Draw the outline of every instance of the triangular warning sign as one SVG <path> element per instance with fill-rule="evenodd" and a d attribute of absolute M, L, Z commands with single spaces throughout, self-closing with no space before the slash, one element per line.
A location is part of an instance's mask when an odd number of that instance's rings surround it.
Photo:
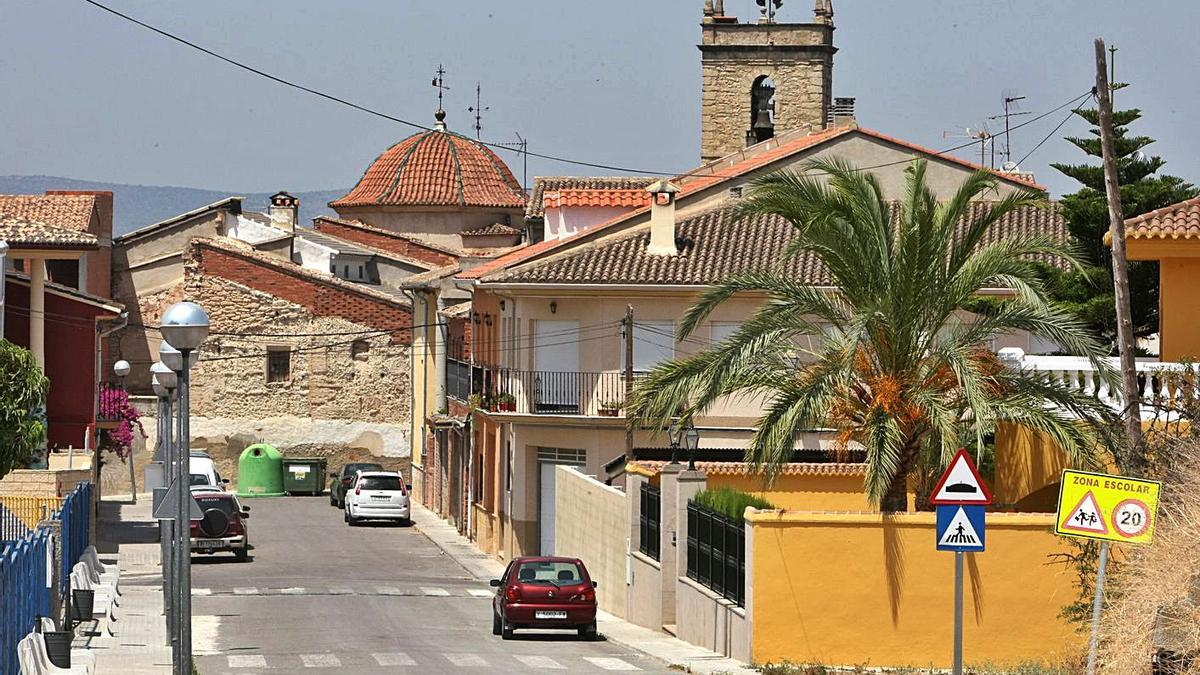
<path fill-rule="evenodd" d="M 959 507 L 937 543 L 938 546 L 962 548 L 984 548 L 984 543 L 979 533 L 975 529 L 963 508 Z"/>
<path fill-rule="evenodd" d="M 967 504 L 980 505 L 988 505 L 992 503 L 992 495 L 984 483 L 968 453 L 960 448 L 939 480 L 931 494 L 930 503 L 937 505 Z"/>
<path fill-rule="evenodd" d="M 1094 534 L 1109 534 L 1109 528 L 1103 514 L 1098 505 L 1094 494 L 1089 490 L 1061 524 L 1059 529 Z"/>
<path fill-rule="evenodd" d="M 154 509 L 152 517 L 158 520 L 175 520 L 178 513 L 179 487 L 180 482 L 176 480 L 170 484 L 158 506 Z M 189 503 L 189 518 L 194 520 L 203 519 L 203 513 L 195 499 L 191 494 L 189 489 L 188 499 Z"/>

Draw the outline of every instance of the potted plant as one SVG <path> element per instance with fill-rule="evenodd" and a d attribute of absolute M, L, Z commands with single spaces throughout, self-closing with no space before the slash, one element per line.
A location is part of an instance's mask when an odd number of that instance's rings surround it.
<path fill-rule="evenodd" d="M 505 412 L 516 412 L 516 398 L 511 394 L 504 393 L 498 397 L 498 402 L 499 410 Z"/>
<path fill-rule="evenodd" d="M 469 404 L 472 409 L 477 409 L 482 407 L 483 401 L 481 394 L 477 393 L 474 393 L 469 396 Z"/>
<path fill-rule="evenodd" d="M 622 406 L 620 402 L 612 401 L 602 401 L 599 406 L 599 415 L 607 417 L 616 417 L 618 416 Z"/>

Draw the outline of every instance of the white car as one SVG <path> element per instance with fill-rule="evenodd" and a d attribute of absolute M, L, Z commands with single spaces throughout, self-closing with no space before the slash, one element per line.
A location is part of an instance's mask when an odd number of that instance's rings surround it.
<path fill-rule="evenodd" d="M 211 486 L 224 489 L 228 481 L 222 479 L 213 462 L 207 455 L 199 453 L 192 453 L 189 457 L 189 483 L 191 487 L 198 486 Z"/>
<path fill-rule="evenodd" d="M 374 519 L 396 520 L 402 524 L 408 524 L 410 520 L 410 502 L 408 492 L 402 476 L 397 472 L 367 471 L 358 473 L 353 486 L 345 494 L 344 521 L 353 526 L 363 520 Z"/>

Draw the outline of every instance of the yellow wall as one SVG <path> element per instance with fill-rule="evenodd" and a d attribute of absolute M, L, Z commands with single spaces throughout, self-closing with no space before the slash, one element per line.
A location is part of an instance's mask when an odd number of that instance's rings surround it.
<path fill-rule="evenodd" d="M 929 513 L 883 516 L 876 514 L 826 514 L 791 512 L 751 512 L 747 517 L 753 528 L 753 659 L 758 663 L 783 661 L 843 665 L 948 667 L 951 661 L 953 606 L 953 553 L 935 551 L 935 518 Z M 988 514 L 987 552 L 966 555 L 964 650 L 966 662 L 1004 664 L 1042 660 L 1056 661 L 1083 648 L 1083 639 L 1058 616 L 1063 606 L 1076 599 L 1073 570 L 1060 564 L 1048 565 L 1048 554 L 1067 550 L 1065 542 L 1052 534 L 1052 515 Z"/>
<path fill-rule="evenodd" d="M 1062 450 L 1043 434 L 1024 427 L 1002 422 L 997 427 L 995 438 L 995 478 L 993 488 L 994 501 L 997 505 L 1010 506 L 1020 511 L 1041 512 L 1054 511 L 1057 501 L 1057 488 L 1062 470 L 1070 466 Z"/>
<path fill-rule="evenodd" d="M 868 511 L 872 508 L 865 494 L 864 479 L 862 475 L 839 476 L 821 475 L 783 475 L 766 487 L 762 476 L 750 475 L 708 474 L 708 488 L 729 487 L 761 497 L 779 509 L 815 511 Z"/>
<path fill-rule="evenodd" d="M 1200 361 L 1200 313 L 1195 310 L 1195 293 L 1200 280 L 1200 258 L 1169 258 L 1160 261 L 1160 352 L 1162 361 Z"/>

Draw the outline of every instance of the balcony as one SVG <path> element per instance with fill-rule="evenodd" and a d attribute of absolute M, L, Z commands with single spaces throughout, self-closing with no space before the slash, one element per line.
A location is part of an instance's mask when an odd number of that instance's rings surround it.
<path fill-rule="evenodd" d="M 483 382 L 479 388 L 484 408 L 495 412 L 531 415 L 555 415 L 617 417 L 622 416 L 625 399 L 626 381 L 623 372 L 579 372 L 527 371 L 503 369 L 481 369 Z"/>
<path fill-rule="evenodd" d="M 1197 370 L 1189 364 L 1139 359 L 1136 364 L 1142 421 L 1176 421 L 1188 407 L 1194 408 L 1197 402 Z M 1000 360 L 1009 366 L 1042 373 L 1048 379 L 1076 387 L 1095 396 L 1116 411 L 1122 411 L 1124 403 L 1119 380 L 1119 359 L 1115 357 L 1104 359 L 1117 374 L 1109 383 L 1098 377 L 1095 369 L 1089 359 L 1072 356 L 1044 356 L 1026 355 L 1021 349 L 1010 348 L 999 350 Z"/>
<path fill-rule="evenodd" d="M 103 382 L 98 385 L 97 394 L 97 405 L 96 422 L 98 428 L 116 428 L 125 417 L 125 412 L 129 405 L 129 395 L 122 385 Z"/>

